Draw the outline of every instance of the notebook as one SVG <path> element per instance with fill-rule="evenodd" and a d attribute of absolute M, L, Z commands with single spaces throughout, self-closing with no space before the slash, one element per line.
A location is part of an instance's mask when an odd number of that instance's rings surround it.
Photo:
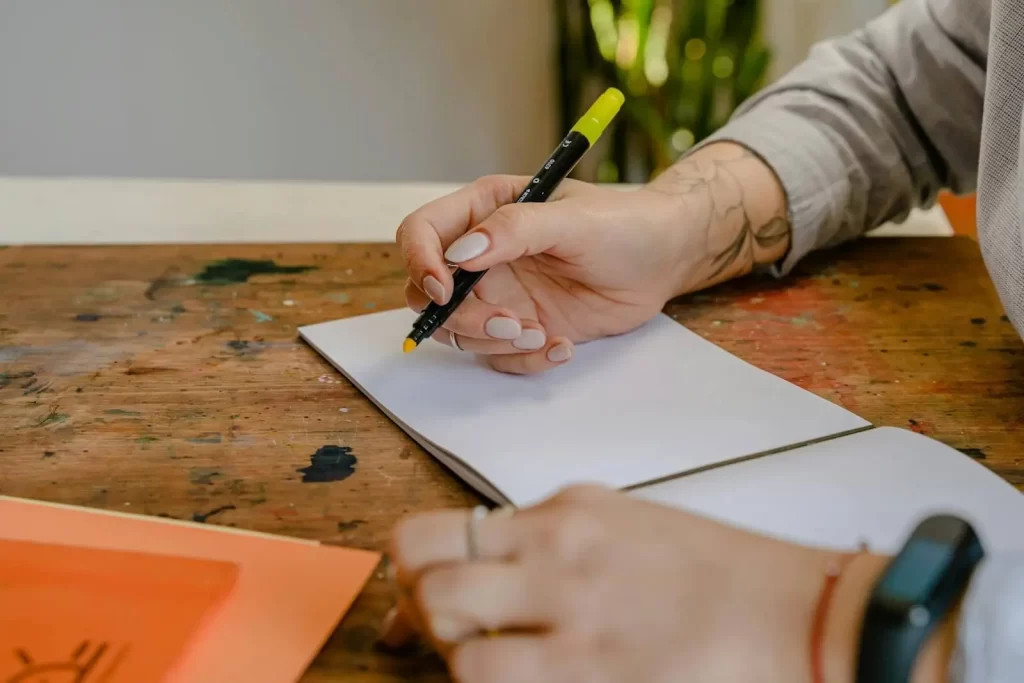
<path fill-rule="evenodd" d="M 220 683 L 244 680 L 248 683 L 280 683 L 298 681 L 364 585 L 380 559 L 378 553 L 322 545 L 318 543 L 227 528 L 24 500 L 0 496 L 0 540 L 72 545 L 85 548 L 153 553 L 237 564 L 237 579 L 228 597 L 210 613 L 198 638 L 191 642 L 173 671 L 160 683 Z"/>
<path fill-rule="evenodd" d="M 300 335 L 418 443 L 485 497 L 502 504 L 531 505 L 574 483 L 598 483 L 771 533 L 824 545 L 849 547 L 854 529 L 867 540 L 892 541 L 895 527 L 909 527 L 939 503 L 993 523 L 992 536 L 1003 539 L 999 514 L 1024 515 L 1024 498 L 1012 486 L 960 453 L 928 438 L 899 430 L 878 430 L 855 414 L 738 359 L 662 314 L 628 334 L 579 345 L 572 363 L 543 374 L 527 377 L 498 374 L 474 356 L 429 341 L 409 355 L 400 349 L 416 315 L 405 309 L 300 327 Z M 875 493 L 886 503 L 852 505 L 848 500 Z M 933 478 L 959 483 L 937 491 L 925 485 Z M 891 509 L 899 519 L 882 515 Z"/>
<path fill-rule="evenodd" d="M 527 506 L 582 478 L 622 489 L 771 450 L 868 427 L 869 423 L 837 406 L 738 359 L 663 315 L 632 333 L 579 346 L 572 362 L 551 372 L 528 377 L 499 374 L 473 356 L 433 342 L 424 343 L 414 353 L 402 354 L 401 345 L 416 315 L 400 309 L 301 328 L 299 334 L 429 452 L 491 500 Z"/>
<path fill-rule="evenodd" d="M 107 683 L 133 683 L 164 680 L 214 609 L 232 591 L 238 571 L 235 564 L 210 560 L 19 541 L 0 540 L 0 643 L 0 681 L 103 681 Z"/>
<path fill-rule="evenodd" d="M 685 509 L 741 527 L 794 542 L 840 550 L 851 550 L 864 541 L 875 551 L 897 553 L 921 519 L 936 513 L 956 514 L 973 522 L 987 552 L 1024 551 L 1024 539 L 1019 530 L 1024 514 L 1024 495 L 985 467 L 944 444 L 908 430 L 882 427 L 832 440 L 678 478 L 638 489 L 633 495 Z"/>

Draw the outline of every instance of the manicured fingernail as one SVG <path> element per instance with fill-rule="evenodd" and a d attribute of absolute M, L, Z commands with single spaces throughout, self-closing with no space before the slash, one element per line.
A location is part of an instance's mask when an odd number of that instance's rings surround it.
<path fill-rule="evenodd" d="M 563 342 L 552 347 L 547 353 L 547 358 L 550 362 L 557 363 L 565 362 L 572 358 L 573 354 L 573 349 L 571 345 Z"/>
<path fill-rule="evenodd" d="M 457 641 L 462 635 L 464 630 L 460 622 L 452 619 L 442 617 L 431 620 L 431 628 L 435 637 L 443 641 Z"/>
<path fill-rule="evenodd" d="M 546 342 L 546 336 L 542 330 L 531 328 L 525 329 L 517 339 L 512 342 L 513 347 L 521 350 L 530 351 L 538 350 L 544 346 Z"/>
<path fill-rule="evenodd" d="M 520 337 L 522 333 L 522 328 L 519 322 L 513 319 L 504 317 L 493 317 L 486 322 L 485 327 L 485 332 L 492 338 L 504 340 L 514 340 Z"/>
<path fill-rule="evenodd" d="M 392 628 L 393 628 L 397 617 L 398 611 L 397 607 L 392 607 L 388 612 L 384 618 L 381 625 L 380 632 L 382 637 L 386 637 L 391 634 Z"/>
<path fill-rule="evenodd" d="M 445 300 L 445 289 L 441 282 L 430 274 L 423 279 L 423 289 L 434 302 L 438 304 L 443 304 Z"/>
<path fill-rule="evenodd" d="M 388 560 L 386 568 L 386 576 L 387 580 L 391 583 L 395 583 L 397 580 L 397 567 L 392 561 Z"/>
<path fill-rule="evenodd" d="M 453 263 L 460 263 L 477 257 L 486 252 L 490 245 L 490 241 L 487 235 L 481 232 L 475 232 L 466 235 L 455 241 L 448 249 L 445 254 L 446 259 Z"/>

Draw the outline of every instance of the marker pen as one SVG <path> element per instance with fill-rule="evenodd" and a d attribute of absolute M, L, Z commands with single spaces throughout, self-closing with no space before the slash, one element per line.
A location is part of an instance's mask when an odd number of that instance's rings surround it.
<path fill-rule="evenodd" d="M 572 171 L 584 155 L 599 138 L 620 109 L 624 101 L 624 96 L 618 89 L 609 88 L 594 103 L 568 134 L 517 198 L 515 203 L 544 202 L 558 186 Z M 453 293 L 448 303 L 441 305 L 431 302 L 414 322 L 413 329 L 403 343 L 403 351 L 407 353 L 411 351 L 443 325 L 488 271 L 471 272 L 458 268 L 453 274 L 454 284 Z"/>

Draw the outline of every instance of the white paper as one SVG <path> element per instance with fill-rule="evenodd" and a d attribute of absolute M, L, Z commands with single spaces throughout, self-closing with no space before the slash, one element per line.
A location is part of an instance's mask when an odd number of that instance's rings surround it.
<path fill-rule="evenodd" d="M 519 506 L 531 504 L 572 483 L 593 482 L 621 488 L 764 451 L 868 426 L 864 420 L 829 402 L 742 361 L 662 315 L 632 333 L 578 346 L 575 358 L 566 365 L 540 375 L 525 377 L 499 374 L 472 356 L 428 340 L 412 354 L 402 354 L 401 345 L 416 315 L 402 309 L 301 328 L 301 335 L 418 441 L 492 499 L 497 494 Z M 492 487 L 477 482 L 445 454 L 460 460 Z"/>
<path fill-rule="evenodd" d="M 797 449 L 694 474 L 636 490 L 633 495 L 682 508 L 738 526 L 801 543 L 837 549 L 854 549 L 862 539 L 873 549 L 895 554 L 919 522 L 935 513 L 957 514 L 973 523 L 987 551 L 1024 550 L 1024 496 L 1003 479 L 961 453 L 937 441 L 897 428 L 880 428 Z"/>

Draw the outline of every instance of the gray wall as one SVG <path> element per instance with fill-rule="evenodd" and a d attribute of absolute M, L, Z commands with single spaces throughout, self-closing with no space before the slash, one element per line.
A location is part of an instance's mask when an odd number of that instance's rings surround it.
<path fill-rule="evenodd" d="M 492 172 L 532 173 L 557 139 L 552 0 L 0 0 L 0 175 L 220 178 L 292 180 L 463 181 Z M 775 76 L 799 61 L 814 40 L 854 28 L 883 8 L 888 0 L 766 0 L 766 34 L 776 48 Z"/>
<path fill-rule="evenodd" d="M 844 34 L 862 26 L 885 10 L 889 5 L 889 0 L 765 0 L 763 17 L 765 34 L 772 45 L 774 57 L 770 74 L 772 78 L 778 78 L 805 58 L 813 44 L 823 39 Z"/>
<path fill-rule="evenodd" d="M 532 173 L 556 141 L 555 84 L 552 44 L 554 32 L 550 0 L 0 0 L 0 175 L 183 177 L 254 179 L 463 181 L 491 172 Z"/>

